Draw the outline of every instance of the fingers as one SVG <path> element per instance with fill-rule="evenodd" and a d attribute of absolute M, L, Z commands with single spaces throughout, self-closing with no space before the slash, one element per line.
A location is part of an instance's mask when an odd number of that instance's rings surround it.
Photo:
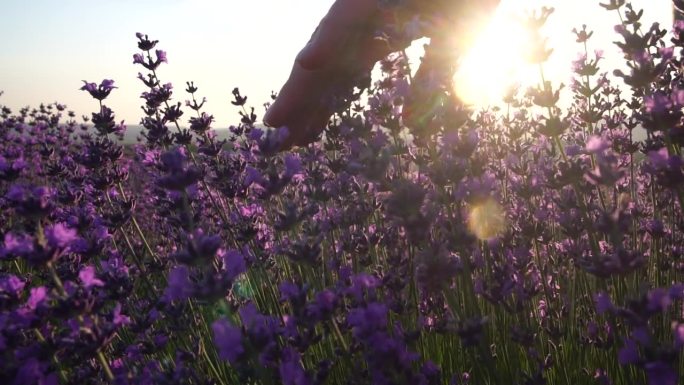
<path fill-rule="evenodd" d="M 306 115 L 303 120 L 299 125 L 301 128 L 288 137 L 279 150 L 285 150 L 289 149 L 293 146 L 305 146 L 315 141 L 327 125 L 331 116 L 331 112 L 327 108 L 321 107 L 318 110 Z"/>
<path fill-rule="evenodd" d="M 289 145 L 300 144 L 313 133 L 320 132 L 331 114 L 322 104 L 327 92 L 338 78 L 335 68 L 339 69 L 352 62 L 351 57 L 361 53 L 369 56 L 368 60 L 376 56 L 369 52 L 361 51 L 354 44 L 350 44 L 350 40 L 357 40 L 359 31 L 377 10 L 376 0 L 337 0 L 319 25 L 311 40 L 298 56 L 289 78 L 281 90 L 277 98 L 264 117 L 264 124 L 273 127 L 288 126 L 290 133 Z"/>
<path fill-rule="evenodd" d="M 302 124 L 303 116 L 317 109 L 314 104 L 321 98 L 326 79 L 322 76 L 324 72 L 304 69 L 297 61 L 293 67 L 290 75 L 273 104 L 269 108 L 264 117 L 264 123 L 271 127 L 275 127 L 288 126 L 292 135 L 297 132 Z"/>
<path fill-rule="evenodd" d="M 311 40 L 298 56 L 297 60 L 304 69 L 322 69 L 332 62 L 337 52 L 343 47 L 352 34 L 357 33 L 359 28 L 363 28 L 368 22 L 372 15 L 377 12 L 377 0 L 337 0 L 323 19 Z"/>
<path fill-rule="evenodd" d="M 264 123 L 271 127 L 288 126 L 290 136 L 285 144 L 283 149 L 296 145 L 305 145 L 316 139 L 327 123 L 330 117 L 334 112 L 332 108 L 334 98 L 353 88 L 353 80 L 360 75 L 368 74 L 376 62 L 390 53 L 391 49 L 385 41 L 374 39 L 372 35 L 361 36 L 357 35 L 351 37 L 344 47 L 340 47 L 337 53 L 335 64 L 325 68 L 313 70 L 305 68 L 299 61 L 295 62 L 290 76 L 277 97 L 264 116 Z"/>
<path fill-rule="evenodd" d="M 369 73 L 375 63 L 397 48 L 389 46 L 387 40 L 375 39 L 373 31 L 378 25 L 395 21 L 402 16 L 391 12 L 383 12 L 378 9 L 376 0 L 338 0 L 333 5 L 327 15 L 321 22 L 308 45 L 300 52 L 289 77 L 276 100 L 266 113 L 264 121 L 268 126 L 275 127 L 287 126 L 291 135 L 284 147 L 307 144 L 314 140 L 325 126 L 333 112 L 338 108 L 344 108 L 343 103 L 328 103 L 338 95 L 342 95 L 354 87 L 353 81 L 361 75 Z M 439 57 L 440 38 L 433 38 L 432 49 L 428 50 L 414 86 L 414 105 L 409 104 L 405 110 L 407 115 L 423 116 L 434 110 L 434 104 L 439 101 L 422 90 L 430 89 L 429 84 L 436 74 L 448 72 L 438 66 L 444 62 Z"/>

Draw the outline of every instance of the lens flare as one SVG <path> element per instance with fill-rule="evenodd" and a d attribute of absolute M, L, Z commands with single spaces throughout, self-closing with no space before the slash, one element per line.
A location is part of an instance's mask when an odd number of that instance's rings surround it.
<path fill-rule="evenodd" d="M 500 103 L 507 89 L 517 83 L 530 83 L 531 79 L 536 79 L 536 72 L 525 61 L 524 54 L 528 41 L 528 35 L 521 23 L 515 18 L 510 10 L 500 7 L 464 55 L 460 58 L 458 69 L 453 78 L 453 84 L 454 90 L 461 100 L 468 104 L 482 106 Z"/>
<path fill-rule="evenodd" d="M 474 204 L 469 208 L 468 223 L 469 231 L 480 240 L 488 240 L 494 238 L 500 234 L 505 230 L 505 214 L 503 208 L 497 201 L 492 198 L 488 198 L 480 202 Z"/>

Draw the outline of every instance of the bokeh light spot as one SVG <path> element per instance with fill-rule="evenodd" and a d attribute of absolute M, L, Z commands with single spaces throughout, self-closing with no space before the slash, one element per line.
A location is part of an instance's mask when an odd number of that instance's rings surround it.
<path fill-rule="evenodd" d="M 503 208 L 497 201 L 492 198 L 488 198 L 472 205 L 469 210 L 468 221 L 468 228 L 471 233 L 481 240 L 486 240 L 494 238 L 500 234 L 505 230 L 505 214 Z"/>

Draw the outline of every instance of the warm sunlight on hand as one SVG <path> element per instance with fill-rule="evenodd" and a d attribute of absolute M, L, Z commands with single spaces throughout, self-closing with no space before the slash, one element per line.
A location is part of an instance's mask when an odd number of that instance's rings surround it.
<path fill-rule="evenodd" d="M 352 87 L 359 78 L 368 77 L 375 63 L 391 52 L 408 46 L 410 41 L 399 47 L 389 47 L 386 41 L 374 38 L 375 31 L 386 23 L 397 22 L 398 17 L 407 19 L 419 15 L 431 18 L 434 25 L 453 28 L 452 19 L 469 18 L 474 10 L 493 10 L 499 0 L 477 1 L 439 1 L 429 2 L 414 0 L 401 8 L 379 9 L 377 0 L 337 0 L 323 19 L 307 45 L 298 55 L 289 78 L 281 90 L 277 98 L 264 117 L 264 122 L 271 127 L 288 126 L 290 135 L 283 148 L 288 148 L 294 145 L 305 145 L 315 140 L 337 108 L 334 98 Z M 433 72 L 439 72 L 451 67 L 451 62 L 447 66 L 439 58 L 446 45 L 439 31 L 425 31 L 425 35 L 433 38 L 422 65 L 416 75 L 414 85 L 424 84 Z M 405 115 L 419 115 L 410 104 L 405 109 Z"/>

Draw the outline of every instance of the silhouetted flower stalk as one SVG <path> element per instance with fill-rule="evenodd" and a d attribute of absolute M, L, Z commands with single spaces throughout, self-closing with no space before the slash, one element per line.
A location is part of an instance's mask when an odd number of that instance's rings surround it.
<path fill-rule="evenodd" d="M 151 91 L 154 91 L 154 87 L 160 87 L 161 82 L 157 74 L 156 69 L 162 62 L 166 62 L 166 52 L 157 49 L 157 59 L 153 60 L 150 53 L 151 49 L 142 49 L 147 58 L 147 63 L 139 58 L 143 56 L 139 54 L 134 55 L 134 63 L 141 64 L 150 71 L 149 83 L 145 83 L 149 87 Z M 200 183 L 207 194 L 216 212 L 226 224 L 228 223 L 228 219 L 225 215 L 224 210 L 219 204 L 217 200 L 206 184 L 201 178 Z M 183 133 L 177 119 L 174 119 L 173 122 L 176 128 L 178 134 Z M 169 98 L 163 98 L 163 103 L 167 111 L 170 109 Z M 190 157 L 197 167 L 197 161 L 192 151 L 189 151 Z M 155 114 L 157 119 L 161 120 L 160 112 L 156 109 Z M 160 52 L 162 53 L 160 57 Z"/>
<path fill-rule="evenodd" d="M 98 114 L 103 114 L 106 108 L 111 116 L 111 111 L 103 105 L 103 101 L 109 94 L 114 87 L 113 85 L 114 81 L 110 80 L 104 80 L 97 90 L 91 92 L 94 87 L 94 83 L 87 83 L 82 89 L 89 91 L 93 97 L 98 100 L 100 113 Z M 157 257 L 150 246 L 135 217 L 135 215 L 131 215 L 131 221 L 138 235 L 145 246 L 150 257 L 158 261 Z M 138 253 L 134 250 L 127 234 L 122 230 L 122 234 L 134 261 L 141 272 L 145 273 L 145 268 L 141 261 L 138 257 Z M 123 186 L 121 182 L 117 182 L 116 185 L 124 200 L 128 200 Z M 110 132 L 106 131 L 101 128 L 96 127 L 98 130 L 98 135 L 103 138 L 109 140 L 108 136 Z M 111 208 L 115 208 L 114 204 L 111 199 L 109 191 L 106 191 L 105 197 Z M 149 288 L 154 288 L 147 275 L 143 274 L 143 280 Z M 124 126 L 122 121 L 121 126 Z M 113 122 L 113 115 L 111 119 Z"/>

